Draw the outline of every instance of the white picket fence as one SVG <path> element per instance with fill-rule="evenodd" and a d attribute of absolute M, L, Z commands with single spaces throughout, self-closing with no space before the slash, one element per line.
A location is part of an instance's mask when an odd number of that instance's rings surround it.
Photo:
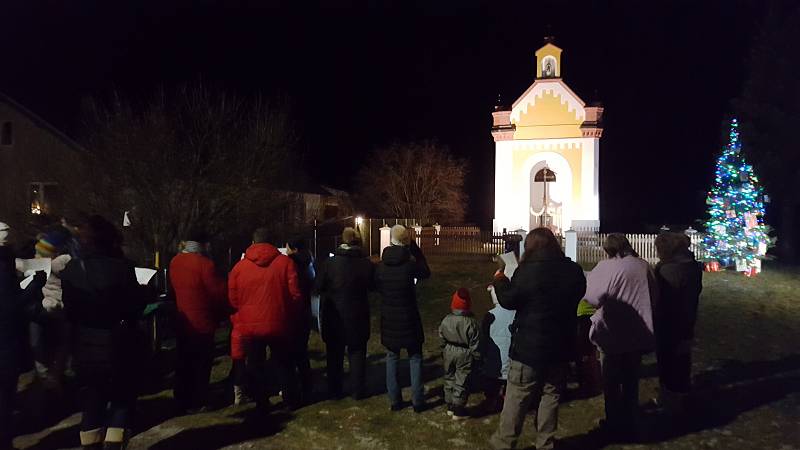
<path fill-rule="evenodd" d="M 607 257 L 602 247 L 603 243 L 609 234 L 583 233 L 577 233 L 577 241 L 576 256 L 579 263 L 593 265 Z M 627 238 L 636 252 L 644 259 L 653 264 L 658 263 L 658 258 L 655 245 L 655 239 L 658 234 L 625 234 Z M 698 260 L 704 258 L 704 251 L 701 244 L 704 236 L 700 233 L 687 234 L 690 238 L 691 243 L 690 248 L 695 254 L 695 256 Z"/>

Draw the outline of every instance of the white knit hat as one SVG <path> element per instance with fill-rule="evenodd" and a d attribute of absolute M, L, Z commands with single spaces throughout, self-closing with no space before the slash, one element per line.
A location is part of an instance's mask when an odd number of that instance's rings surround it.
<path fill-rule="evenodd" d="M 390 232 L 390 236 L 391 244 L 397 246 L 404 246 L 410 244 L 410 236 L 407 228 L 400 224 L 396 224 L 391 228 Z"/>
<path fill-rule="evenodd" d="M 5 245 L 7 242 L 10 228 L 6 223 L 2 222 L 0 222 L 0 246 Z"/>

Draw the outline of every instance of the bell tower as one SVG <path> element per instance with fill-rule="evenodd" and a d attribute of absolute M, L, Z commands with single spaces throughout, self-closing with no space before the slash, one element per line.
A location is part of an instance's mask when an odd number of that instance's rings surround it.
<path fill-rule="evenodd" d="M 537 70 L 536 79 L 561 79 L 561 57 L 562 49 L 553 44 L 554 38 L 550 36 L 545 38 L 545 45 L 536 51 L 535 54 L 537 62 Z"/>

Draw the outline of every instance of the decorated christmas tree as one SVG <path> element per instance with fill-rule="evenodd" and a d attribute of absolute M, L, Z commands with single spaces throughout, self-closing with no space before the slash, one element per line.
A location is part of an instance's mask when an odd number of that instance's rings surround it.
<path fill-rule="evenodd" d="M 709 260 L 717 261 L 723 266 L 736 265 L 737 270 L 749 272 L 760 271 L 761 261 L 772 242 L 768 235 L 769 227 L 764 223 L 765 203 L 767 199 L 751 165 L 747 164 L 742 153 L 737 120 L 733 119 L 730 126 L 729 142 L 724 148 L 721 156 L 717 159 L 715 181 L 706 201 L 710 218 L 706 221 L 707 235 L 704 242 Z"/>

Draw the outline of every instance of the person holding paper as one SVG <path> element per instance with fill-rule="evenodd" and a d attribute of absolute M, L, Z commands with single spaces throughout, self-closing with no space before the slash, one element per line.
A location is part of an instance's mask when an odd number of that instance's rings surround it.
<path fill-rule="evenodd" d="M 35 359 L 35 371 L 39 380 L 43 382 L 46 388 L 50 389 L 60 395 L 63 390 L 63 377 L 69 355 L 71 338 L 69 324 L 63 310 L 62 291 L 60 274 L 72 258 L 66 252 L 66 243 L 69 238 L 69 232 L 60 226 L 41 235 L 35 246 L 37 258 L 43 258 L 50 259 L 50 269 L 46 284 L 42 288 L 42 307 L 45 312 L 41 323 L 31 322 L 31 344 Z"/>
<path fill-rule="evenodd" d="M 80 428 L 81 445 L 86 449 L 99 448 L 110 450 L 124 448 L 130 437 L 146 345 L 145 338 L 139 331 L 137 325 L 146 304 L 145 293 L 137 281 L 133 263 L 125 258 L 121 248 L 122 235 L 111 222 L 100 216 L 92 216 L 80 227 L 81 259 L 72 259 L 61 273 L 64 308 L 75 336 L 74 367 L 79 385 L 78 397 L 82 413 Z"/>
<path fill-rule="evenodd" d="M 351 396 L 357 400 L 365 397 L 365 379 L 367 343 L 370 335 L 370 312 L 368 293 L 372 286 L 374 267 L 361 246 L 360 236 L 352 227 L 346 227 L 342 234 L 341 244 L 334 253 L 322 266 L 314 289 L 321 297 L 322 337 L 326 344 L 328 389 L 330 397 L 337 398 L 342 396 L 343 359 L 346 349 L 350 365 L 350 376 L 352 388 Z"/>
<path fill-rule="evenodd" d="M 14 254 L 6 245 L 9 227 L 0 221 L 0 449 L 12 448 L 13 430 L 20 429 L 12 424 L 13 407 L 17 391 L 17 382 L 23 363 L 23 356 L 27 342 L 27 325 L 34 305 L 32 295 L 40 291 L 46 277 L 44 272 L 37 272 L 27 289 L 23 290 L 18 283 Z"/>
<path fill-rule="evenodd" d="M 537 449 L 554 449 L 558 418 L 558 405 L 562 388 L 566 381 L 576 325 L 576 308 L 586 290 L 586 281 L 581 267 L 565 256 L 557 239 L 548 228 L 537 228 L 528 234 L 525 241 L 525 251 L 511 281 L 504 273 L 504 263 L 498 259 L 500 269 L 496 272 L 493 286 L 500 305 L 504 308 L 516 311 L 512 329 L 507 389 L 498 428 L 489 441 L 494 449 L 515 449 L 529 408 L 538 408 L 536 419 L 537 435 L 535 445 Z"/>
<path fill-rule="evenodd" d="M 182 250 L 170 262 L 169 270 L 170 284 L 174 293 L 178 320 L 176 332 L 177 342 L 177 358 L 174 391 L 175 398 L 184 411 L 196 411 L 206 407 L 209 381 L 213 361 L 214 335 L 220 321 L 224 318 L 227 304 L 227 289 L 225 280 L 218 272 L 212 260 L 208 257 L 210 237 L 202 232 L 194 231 L 181 244 Z"/>

